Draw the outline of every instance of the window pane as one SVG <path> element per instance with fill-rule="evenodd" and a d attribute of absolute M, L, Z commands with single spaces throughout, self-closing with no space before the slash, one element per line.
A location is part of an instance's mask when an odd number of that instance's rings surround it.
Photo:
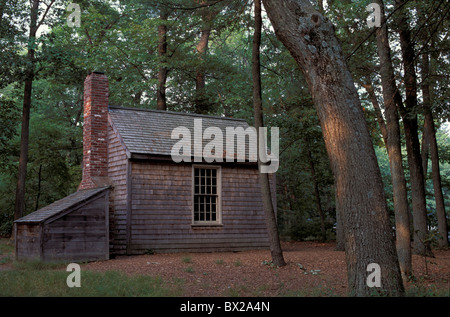
<path fill-rule="evenodd" d="M 207 178 L 206 175 L 207 171 L 206 169 L 202 169 L 203 173 L 202 174 L 202 193 L 205 194 L 206 194 L 206 182 Z"/>
<path fill-rule="evenodd" d="M 205 202 L 206 200 L 205 207 L 205 219 L 206 221 L 210 221 L 210 196 L 205 196 Z"/>
<path fill-rule="evenodd" d="M 212 194 L 216 195 L 217 193 L 217 170 L 213 170 L 212 177 Z"/>
<path fill-rule="evenodd" d="M 194 198 L 194 221 L 199 221 L 199 197 L 197 196 L 195 197 Z"/>
<path fill-rule="evenodd" d="M 211 214 L 211 219 L 212 221 L 216 221 L 216 202 L 217 196 L 212 196 L 211 208 L 212 216 Z"/>
<path fill-rule="evenodd" d="M 205 194 L 211 194 L 211 178 L 209 174 L 208 176 L 209 173 L 210 174 L 210 170 L 208 170 L 208 171 L 206 178 L 206 187 Z"/>

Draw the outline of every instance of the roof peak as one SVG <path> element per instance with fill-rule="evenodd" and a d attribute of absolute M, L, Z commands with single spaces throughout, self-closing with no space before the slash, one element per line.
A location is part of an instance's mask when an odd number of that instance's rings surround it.
<path fill-rule="evenodd" d="M 239 121 L 246 122 L 246 120 L 244 119 L 227 117 L 215 116 L 199 114 L 180 112 L 170 111 L 164 110 L 160 110 L 141 108 L 134 108 L 117 106 L 113 106 L 109 105 L 109 109 L 121 110 L 132 111 L 140 111 L 157 113 L 166 114 L 179 115 L 196 117 L 203 118 L 210 118 L 226 120 L 235 121 Z"/>

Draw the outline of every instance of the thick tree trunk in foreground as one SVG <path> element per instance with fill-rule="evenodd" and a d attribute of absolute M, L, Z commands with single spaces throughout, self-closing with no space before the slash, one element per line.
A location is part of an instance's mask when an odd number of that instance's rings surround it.
<path fill-rule="evenodd" d="M 393 296 L 403 295 L 404 291 L 382 182 L 377 160 L 356 89 L 331 23 L 323 16 L 306 0 L 264 0 L 264 4 L 277 36 L 290 52 L 303 72 L 309 86 L 320 120 L 326 146 L 336 184 L 336 204 L 341 213 L 345 234 L 345 247 L 350 295 L 365 296 L 377 291 Z M 379 264 L 381 276 L 381 287 L 370 288 L 367 282 L 368 266 L 372 263 Z"/>
<path fill-rule="evenodd" d="M 405 105 L 400 111 L 403 121 L 407 152 L 408 163 L 411 181 L 411 192 L 413 212 L 414 238 L 414 251 L 418 254 L 424 255 L 432 253 L 427 239 L 428 237 L 427 218 L 425 191 L 425 185 L 418 133 L 418 123 L 416 111 L 417 105 L 417 88 L 416 75 L 414 65 L 415 54 L 411 39 L 411 33 L 408 27 L 408 23 L 404 8 L 398 12 L 398 24 L 402 54 L 404 71 L 404 82 L 406 94 Z M 396 6 L 397 8 L 403 5 L 404 0 L 396 0 Z"/>
<path fill-rule="evenodd" d="M 382 26 L 376 30 L 377 51 L 380 61 L 380 71 L 385 109 L 386 125 L 386 147 L 388 151 L 392 183 L 396 225 L 396 245 L 400 268 L 404 279 L 411 275 L 412 269 L 409 212 L 406 182 L 402 163 L 401 142 L 399 118 L 397 107 L 394 97 L 397 91 L 392 63 L 389 43 L 388 38 L 388 30 L 385 22 L 384 6 L 381 0 L 375 1 L 380 5 Z"/>
<path fill-rule="evenodd" d="M 254 117 L 256 131 L 258 131 L 258 139 L 262 137 L 259 133 L 259 127 L 263 127 L 263 120 L 260 73 L 260 57 L 261 29 L 262 25 L 261 8 L 261 0 L 255 0 L 255 27 L 252 52 L 252 66 L 253 88 Z M 281 248 L 275 213 L 270 189 L 269 174 L 265 173 L 262 173 L 260 168 L 259 176 L 264 210 L 269 237 L 271 254 L 273 263 L 278 266 L 282 266 L 286 265 Z M 259 156 L 258 161 L 259 168 L 262 164 Z M 258 145 L 261 146 L 260 142 Z"/>
<path fill-rule="evenodd" d="M 338 251 L 345 251 L 345 243 L 344 228 L 342 222 L 342 217 L 339 212 L 339 209 L 336 208 L 336 243 L 335 250 Z"/>

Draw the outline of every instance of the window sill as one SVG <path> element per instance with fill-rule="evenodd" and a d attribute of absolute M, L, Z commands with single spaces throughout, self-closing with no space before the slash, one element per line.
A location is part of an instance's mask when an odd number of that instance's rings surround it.
<path fill-rule="evenodd" d="M 212 228 L 223 227 L 223 224 L 218 223 L 216 224 L 212 223 L 202 224 L 195 223 L 197 224 L 191 224 L 191 227 L 194 229 L 205 229 Z"/>

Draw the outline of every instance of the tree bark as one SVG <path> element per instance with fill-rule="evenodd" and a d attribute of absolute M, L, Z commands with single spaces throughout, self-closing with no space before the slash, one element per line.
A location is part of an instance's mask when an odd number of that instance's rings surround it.
<path fill-rule="evenodd" d="M 1 28 L 3 19 L 4 10 L 6 6 L 6 0 L 1 0 L 0 3 L 0 34 L 3 38 L 3 28 Z"/>
<path fill-rule="evenodd" d="M 400 39 L 404 71 L 404 83 L 406 95 L 404 107 L 400 106 L 400 112 L 403 122 L 407 152 L 407 156 L 411 182 L 411 190 L 413 213 L 414 237 L 414 251 L 418 254 L 422 255 L 431 254 L 430 246 L 428 242 L 427 214 L 426 205 L 424 176 L 421 156 L 420 151 L 420 144 L 418 134 L 418 124 L 416 111 L 417 107 L 417 91 L 416 74 L 414 64 L 415 54 L 407 19 L 404 8 L 399 10 L 398 28 Z M 397 9 L 403 5 L 404 0 L 395 0 Z"/>
<path fill-rule="evenodd" d="M 429 55 L 426 53 L 422 55 L 422 86 L 421 86 L 423 98 L 423 106 L 425 113 L 425 121 L 423 134 L 426 135 L 425 142 L 428 144 L 424 146 L 429 149 L 431 154 L 432 168 L 432 176 L 435 200 L 436 204 L 436 214 L 438 222 L 438 229 L 439 235 L 438 242 L 438 246 L 445 249 L 448 245 L 448 231 L 446 219 L 446 214 L 441 182 L 438 147 L 437 144 L 435 127 L 431 107 L 430 85 L 428 79 L 430 71 L 429 70 Z M 428 160 L 427 157 L 424 166 Z"/>
<path fill-rule="evenodd" d="M 261 88 L 260 67 L 260 56 L 261 30 L 262 26 L 261 7 L 261 0 L 254 0 L 255 16 L 255 26 L 252 51 L 252 66 L 253 88 L 253 96 L 255 128 L 258 133 L 258 139 L 262 137 L 259 133 L 259 128 L 264 126 L 263 123 L 262 98 Z M 286 264 L 283 255 L 280 242 L 276 218 L 270 189 L 269 174 L 261 172 L 261 162 L 260 157 L 258 157 L 259 175 L 263 204 L 266 221 L 269 237 L 271 254 L 273 263 L 278 266 L 285 266 Z M 261 146 L 261 142 L 257 145 Z"/>
<path fill-rule="evenodd" d="M 214 18 L 218 13 L 218 11 L 215 11 L 210 8 L 202 8 L 202 27 L 200 39 L 196 47 L 196 50 L 200 61 L 200 65 L 196 73 L 196 79 L 195 81 L 196 85 L 195 108 L 195 113 L 202 114 L 207 114 L 210 110 L 210 102 L 205 92 L 205 76 L 206 70 L 202 64 L 207 53 L 209 40 L 211 32 L 211 23 Z"/>
<path fill-rule="evenodd" d="M 345 242 L 344 227 L 341 219 L 343 218 L 340 213 L 338 208 L 336 208 L 336 243 L 335 250 L 338 251 L 345 251 Z"/>
<path fill-rule="evenodd" d="M 389 218 L 381 175 L 375 153 L 356 89 L 331 22 L 314 8 L 308 0 L 264 0 L 264 4 L 277 36 L 290 52 L 305 76 L 318 113 L 331 166 L 336 181 L 336 204 L 343 221 L 345 236 L 345 247 L 350 295 L 366 296 L 376 291 L 393 296 L 403 295 L 404 290 Z M 381 287 L 374 290 L 367 283 L 367 268 L 370 263 L 377 263 L 381 270 Z"/>
<path fill-rule="evenodd" d="M 429 154 L 430 140 L 429 131 L 430 129 L 428 125 L 429 125 L 429 121 L 425 120 L 424 121 L 422 137 L 421 154 L 423 170 L 424 178 L 425 183 L 426 183 L 428 176 L 428 164 Z M 424 109 L 425 107 L 425 96 L 423 96 L 424 102 Z M 422 93 L 424 93 L 423 88 L 422 89 Z"/>
<path fill-rule="evenodd" d="M 16 221 L 24 215 L 25 207 L 25 196 L 28 156 L 29 130 L 29 125 L 31 105 L 32 90 L 32 86 L 35 74 L 35 51 L 34 47 L 36 38 L 36 33 L 38 28 L 37 23 L 38 18 L 39 0 L 33 0 L 30 15 L 30 28 L 28 49 L 27 56 L 27 65 L 25 77 L 24 94 L 22 116 L 20 151 L 18 173 L 18 179 L 16 188 L 15 207 L 15 212 L 14 217 Z"/>
<path fill-rule="evenodd" d="M 396 225 L 396 244 L 400 267 L 404 280 L 411 275 L 412 269 L 410 231 L 409 210 L 406 183 L 402 162 L 401 143 L 400 129 L 398 112 L 394 98 L 397 91 L 391 57 L 388 35 L 387 25 L 385 21 L 384 5 L 382 0 L 375 1 L 380 5 L 382 26 L 376 30 L 377 50 L 380 62 L 380 72 L 385 110 L 386 124 L 385 130 L 386 135 L 385 142 L 388 152 L 393 190 L 393 195 Z"/>
<path fill-rule="evenodd" d="M 311 177 L 313 182 L 313 186 L 316 205 L 317 211 L 319 215 L 321 224 L 321 242 L 325 242 L 327 238 L 326 236 L 325 219 L 321 203 L 321 201 L 318 183 L 316 176 L 315 166 L 313 161 L 312 154 L 310 149 L 307 149 L 308 158 L 311 172 Z"/>
<path fill-rule="evenodd" d="M 387 148 L 388 138 L 387 129 L 386 125 L 385 120 L 382 113 L 381 108 L 376 95 L 373 87 L 371 83 L 365 83 L 361 85 L 364 87 L 368 94 L 375 111 L 376 118 L 379 125 L 380 129 L 384 142 Z"/>
<path fill-rule="evenodd" d="M 39 202 L 41 194 L 41 184 L 42 168 L 42 164 L 39 165 L 38 176 L 37 194 L 35 204 L 35 206 L 34 210 L 37 211 L 39 207 Z"/>
<path fill-rule="evenodd" d="M 324 5 L 323 0 L 318 0 L 317 3 L 318 1 L 318 5 L 320 13 L 324 14 Z"/>
<path fill-rule="evenodd" d="M 196 73 L 196 79 L 195 81 L 196 85 L 195 108 L 195 113 L 202 114 L 207 114 L 209 109 L 209 104 L 208 99 L 205 94 L 205 70 L 203 66 L 199 66 L 199 68 Z M 208 43 L 211 30 L 210 27 L 207 27 L 201 31 L 201 36 L 199 42 L 196 47 L 197 52 L 201 61 L 202 61 L 206 53 L 208 47 Z"/>
<path fill-rule="evenodd" d="M 160 61 L 162 64 L 159 69 L 158 74 L 157 100 L 157 110 L 166 110 L 167 106 L 166 101 L 166 85 L 168 70 L 167 66 L 165 65 L 167 56 L 167 26 L 164 22 L 158 26 L 158 54 Z M 163 21 L 167 21 L 169 14 L 165 8 L 161 8 L 160 19 Z"/>

